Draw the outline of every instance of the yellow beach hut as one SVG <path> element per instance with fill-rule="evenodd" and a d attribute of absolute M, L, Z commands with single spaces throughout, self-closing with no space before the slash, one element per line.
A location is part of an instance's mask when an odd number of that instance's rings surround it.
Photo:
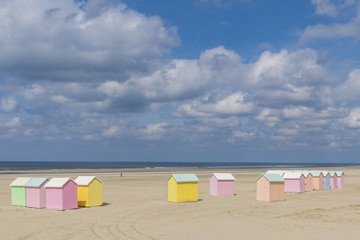
<path fill-rule="evenodd" d="M 102 187 L 103 183 L 97 177 L 93 176 L 79 176 L 74 180 L 77 185 L 78 202 L 78 206 L 81 207 L 85 207 L 100 206 L 103 204 L 102 195 Z"/>
<path fill-rule="evenodd" d="M 199 180 L 195 174 L 172 174 L 168 179 L 168 201 L 171 202 L 194 202 L 198 201 L 198 184 Z"/>

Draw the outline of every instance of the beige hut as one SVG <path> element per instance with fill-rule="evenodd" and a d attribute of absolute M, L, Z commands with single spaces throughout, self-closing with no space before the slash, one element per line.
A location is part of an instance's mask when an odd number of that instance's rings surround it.
<path fill-rule="evenodd" d="M 284 184 L 285 180 L 278 174 L 264 174 L 260 176 L 259 176 L 257 180 L 257 200 L 260 201 L 267 201 L 271 202 L 276 201 L 284 201 Z"/>
<path fill-rule="evenodd" d="M 302 172 L 305 177 L 305 191 L 308 192 L 313 191 L 313 174 L 312 176 L 311 172 L 307 171 L 306 172 Z"/>
<path fill-rule="evenodd" d="M 311 171 L 311 173 L 313 176 L 313 189 L 316 190 L 322 190 L 324 189 L 323 180 L 324 175 L 323 174 L 321 171 Z"/>

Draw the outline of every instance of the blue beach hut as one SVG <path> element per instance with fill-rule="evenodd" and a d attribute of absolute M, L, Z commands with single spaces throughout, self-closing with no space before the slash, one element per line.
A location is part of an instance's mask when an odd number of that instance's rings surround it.
<path fill-rule="evenodd" d="M 324 175 L 323 180 L 323 184 L 324 190 L 330 190 L 330 175 L 328 171 L 322 171 L 323 175 Z"/>

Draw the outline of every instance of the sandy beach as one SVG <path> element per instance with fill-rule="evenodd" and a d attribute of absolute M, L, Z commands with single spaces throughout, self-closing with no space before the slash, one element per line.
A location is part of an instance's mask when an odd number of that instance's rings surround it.
<path fill-rule="evenodd" d="M 79 170 L 67 171 L 5 172 L 0 172 L 0 227 L 1 239 L 113 239 L 247 239 L 359 239 L 360 227 L 360 168 L 325 169 L 326 170 L 342 170 L 346 172 L 345 189 L 330 191 L 316 191 L 303 194 L 285 194 L 285 201 L 272 203 L 256 201 L 256 178 L 265 170 L 199 169 L 115 170 Z M 96 175 L 104 182 L 103 191 L 104 206 L 64 211 L 55 211 L 11 206 L 10 188 L 9 184 L 18 176 L 45 177 L 69 177 L 74 178 L 80 175 Z M 199 179 L 199 202 L 191 203 L 171 203 L 167 201 L 167 179 L 170 173 L 189 173 L 196 173 Z M 214 197 L 209 195 L 209 176 L 214 172 L 231 172 L 236 179 L 235 184 L 235 196 Z"/>

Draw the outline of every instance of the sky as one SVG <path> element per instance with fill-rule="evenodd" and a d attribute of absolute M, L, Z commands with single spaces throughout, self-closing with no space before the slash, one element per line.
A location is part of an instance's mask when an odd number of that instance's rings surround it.
<path fill-rule="evenodd" d="M 258 162 L 360 162 L 360 1 L 356 0 L 183 0 L 173 1 L 151 0 L 0 0 L 0 161 L 153 161 Z"/>

